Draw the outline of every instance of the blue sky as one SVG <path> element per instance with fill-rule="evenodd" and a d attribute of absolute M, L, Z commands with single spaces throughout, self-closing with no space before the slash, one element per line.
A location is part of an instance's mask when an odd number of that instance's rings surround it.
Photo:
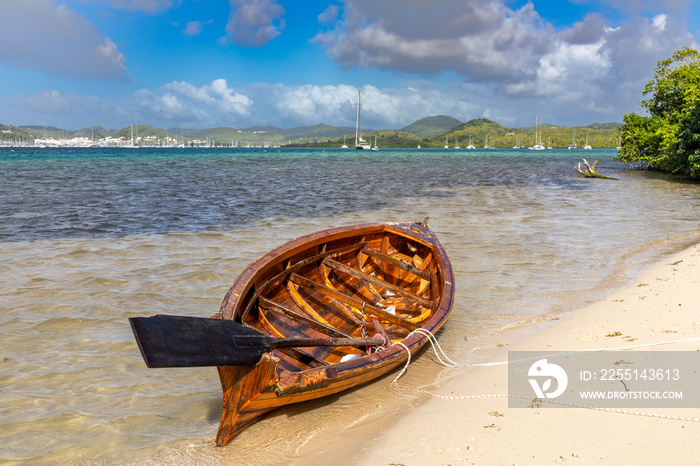
<path fill-rule="evenodd" d="M 354 126 L 357 91 L 362 91 L 364 127 L 397 129 L 425 116 L 444 114 L 466 121 L 483 116 L 509 126 L 530 126 L 538 119 L 569 126 L 621 120 L 623 114 L 638 111 L 644 85 L 652 78 L 656 63 L 684 46 L 700 49 L 700 4 L 687 0 L 342 0 L 0 0 L 0 123 L 18 125 L 35 124 L 78 129 L 96 124 L 115 129 L 135 123 L 167 128 L 247 127 L 267 124 L 285 128 L 322 123 L 335 126 Z"/>

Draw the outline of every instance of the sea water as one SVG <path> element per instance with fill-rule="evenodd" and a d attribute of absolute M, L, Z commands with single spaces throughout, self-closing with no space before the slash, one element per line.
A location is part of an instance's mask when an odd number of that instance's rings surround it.
<path fill-rule="evenodd" d="M 415 150 L 261 149 L 14 149 L 0 150 L 0 462 L 69 463 L 284 464 L 316 433 L 339 431 L 412 403 L 387 387 L 393 375 L 348 393 L 279 410 L 247 429 L 225 449 L 212 446 L 222 408 L 218 375 L 214 368 L 148 369 L 143 362 L 126 319 L 162 313 L 205 317 L 216 311 L 231 281 L 245 265 L 275 246 L 301 235 L 326 228 L 357 223 L 419 221 L 426 217 L 450 256 L 457 280 L 454 311 L 438 338 L 452 359 L 466 361 L 478 357 L 480 348 L 511 326 L 536 326 L 626 283 L 640 266 L 700 240 L 700 185 L 657 173 L 626 170 L 614 160 L 615 151 Z M 433 384 L 440 369 L 427 353 L 413 364 L 405 384 Z M 598 161 L 597 170 L 619 180 L 581 179 L 573 168 L 584 158 Z"/>

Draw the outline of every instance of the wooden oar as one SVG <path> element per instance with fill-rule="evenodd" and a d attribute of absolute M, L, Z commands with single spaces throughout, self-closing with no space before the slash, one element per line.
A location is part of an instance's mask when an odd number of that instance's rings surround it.
<path fill-rule="evenodd" d="M 130 323 L 141 353 L 148 367 L 187 367 L 233 365 L 254 365 L 259 361 L 263 354 L 277 347 L 348 346 L 356 347 L 381 346 L 385 341 L 381 338 L 272 338 L 231 320 L 179 316 L 158 315 L 151 317 L 143 317 L 129 318 Z"/>

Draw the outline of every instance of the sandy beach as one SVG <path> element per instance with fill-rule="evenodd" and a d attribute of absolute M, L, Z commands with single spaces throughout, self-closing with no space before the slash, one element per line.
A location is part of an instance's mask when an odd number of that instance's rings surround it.
<path fill-rule="evenodd" d="M 600 301 L 565 315 L 536 329 L 516 329 L 505 331 L 467 366 L 444 369 L 438 381 L 422 388 L 433 394 L 455 398 L 443 399 L 412 391 L 404 394 L 416 400 L 411 410 L 393 414 L 393 419 L 374 420 L 337 432 L 316 438 L 299 451 L 299 464 L 325 463 L 330 456 L 343 460 L 340 464 L 374 465 L 535 464 L 696 464 L 700 451 L 700 422 L 578 408 L 557 407 L 508 408 L 508 398 L 493 396 L 508 394 L 508 364 L 476 366 L 477 363 L 495 363 L 507 361 L 509 351 L 564 351 L 624 348 L 628 351 L 700 351 L 700 317 L 696 311 L 700 302 L 700 246 L 695 246 L 669 257 L 642 272 L 630 285 Z M 630 412 L 700 419 L 700 406 L 688 408 L 626 410 Z M 401 391 L 401 379 L 393 389 Z M 483 398 L 470 398 L 475 395 L 491 395 Z M 427 352 L 422 357 L 435 357 Z"/>

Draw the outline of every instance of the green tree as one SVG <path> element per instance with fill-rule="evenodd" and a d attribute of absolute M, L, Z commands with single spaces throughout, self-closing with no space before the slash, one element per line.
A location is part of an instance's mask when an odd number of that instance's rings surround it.
<path fill-rule="evenodd" d="M 693 147 L 691 134 L 697 134 L 697 121 L 691 120 L 697 117 L 700 100 L 700 51 L 684 47 L 674 53 L 671 58 L 658 62 L 654 77 L 646 86 L 642 94 L 648 97 L 640 103 L 649 116 L 628 114 L 623 117 L 624 124 L 620 129 L 622 146 L 617 158 L 630 164 L 642 167 L 651 167 L 666 171 L 694 176 L 700 175 L 700 168 L 694 160 L 698 157 L 690 151 Z"/>
<path fill-rule="evenodd" d="M 693 177 L 700 177 L 700 102 L 696 101 L 685 113 L 685 115 L 681 118 L 678 129 L 676 139 L 669 144 L 669 162 L 676 166 L 670 171 L 676 171 L 688 174 Z"/>

